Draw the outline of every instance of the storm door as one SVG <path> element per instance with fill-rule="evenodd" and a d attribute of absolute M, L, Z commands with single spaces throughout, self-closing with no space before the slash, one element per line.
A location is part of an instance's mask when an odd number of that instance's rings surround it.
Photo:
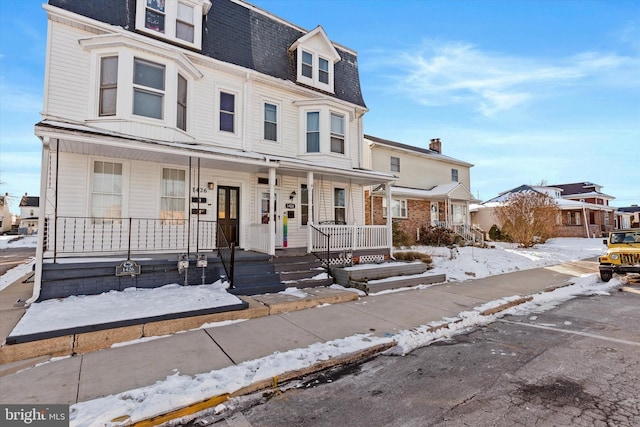
<path fill-rule="evenodd" d="M 269 217 L 271 216 L 275 230 L 275 247 L 283 247 L 283 224 L 282 215 L 280 211 L 280 207 L 278 205 L 280 191 L 275 189 L 274 196 L 275 196 L 274 207 L 274 211 L 272 217 L 270 214 L 270 195 L 269 191 L 265 189 L 260 191 L 261 220 L 262 224 L 269 224 Z"/>
<path fill-rule="evenodd" d="M 218 186 L 217 206 L 218 208 L 217 220 L 218 224 L 218 230 L 222 230 L 229 243 L 235 243 L 236 247 L 239 243 L 239 216 L 240 206 L 239 187 Z M 218 236 L 218 246 L 225 243 L 220 240 L 222 236 Z"/>

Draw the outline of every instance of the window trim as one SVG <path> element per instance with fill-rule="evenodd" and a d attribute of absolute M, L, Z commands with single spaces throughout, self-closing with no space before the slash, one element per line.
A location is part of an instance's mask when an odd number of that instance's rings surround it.
<path fill-rule="evenodd" d="M 189 195 L 188 182 L 188 178 L 189 174 L 187 170 L 188 169 L 176 167 L 176 165 L 161 165 L 159 169 L 159 178 L 158 201 L 158 218 L 160 218 L 162 225 L 184 225 L 186 222 L 189 214 L 188 209 L 189 205 L 188 200 Z M 183 205 L 182 218 L 162 218 L 162 202 L 163 198 L 179 199 L 179 197 L 170 196 L 166 196 L 163 194 L 164 188 L 163 189 L 164 171 L 166 170 L 179 171 L 184 173 L 184 194 L 182 199 Z M 173 212 L 180 212 L 178 211 L 170 211 Z"/>
<path fill-rule="evenodd" d="M 121 201 L 120 210 L 121 218 L 127 217 L 128 207 L 128 193 L 127 195 L 129 176 L 129 161 L 122 159 L 107 158 L 95 156 L 92 156 L 87 159 L 87 193 L 86 216 L 93 219 L 94 177 L 95 162 L 112 163 L 116 163 L 121 165 L 122 175 Z"/>
<path fill-rule="evenodd" d="M 390 156 L 390 171 L 393 172 L 400 172 L 401 162 L 400 157 Z M 398 161 L 394 163 L 394 159 Z"/>
<path fill-rule="evenodd" d="M 305 128 L 304 126 L 305 132 L 305 153 L 312 154 L 317 154 L 322 152 L 322 116 L 320 110 L 311 110 L 305 112 Z M 317 134 L 317 141 L 318 147 L 317 151 L 309 151 L 309 138 L 310 134 Z M 318 118 L 317 122 L 318 126 L 317 130 L 309 130 L 309 116 L 314 113 Z"/>
<path fill-rule="evenodd" d="M 132 105 L 131 114 L 135 116 L 151 119 L 165 121 L 166 113 L 166 107 L 165 107 L 167 87 L 167 64 L 154 62 L 134 55 L 133 58 L 133 76 L 131 84 L 132 90 Z M 144 63 L 148 66 L 156 68 L 162 68 L 163 79 L 162 84 L 162 89 L 151 86 L 147 86 L 141 83 L 136 83 L 136 63 Z M 144 93 L 159 97 L 160 99 L 160 117 L 158 117 L 142 114 L 138 114 L 135 112 L 136 108 L 136 93 Z"/>
<path fill-rule="evenodd" d="M 223 134 L 238 135 L 239 124 L 237 119 L 238 117 L 237 110 L 238 112 L 238 96 L 237 92 L 226 89 L 221 88 L 217 90 L 216 102 L 217 118 L 217 127 L 216 131 Z M 222 94 L 230 95 L 233 96 L 233 110 L 232 112 L 222 109 Z M 222 129 L 222 114 L 228 114 L 232 116 L 232 130 Z"/>
<path fill-rule="evenodd" d="M 164 20 L 164 32 L 154 30 L 146 26 L 146 20 L 147 0 L 136 0 L 136 16 L 135 29 L 143 33 L 177 44 L 201 50 L 202 44 L 203 20 L 203 16 L 207 14 L 211 4 L 210 0 L 189 0 L 165 1 Z M 186 21 L 178 19 L 178 3 L 193 9 L 193 41 L 189 41 L 177 36 L 177 27 L 179 22 L 183 23 Z"/>
<path fill-rule="evenodd" d="M 186 132 L 189 127 L 188 123 L 189 113 L 188 102 L 189 104 L 189 80 L 179 72 L 177 73 L 176 100 L 176 128 L 177 128 Z M 180 83 L 181 79 L 183 80 L 185 85 L 184 94 L 184 102 L 180 98 Z M 180 117 L 181 107 L 183 111 L 183 122 L 184 127 L 180 127 Z"/>
<path fill-rule="evenodd" d="M 455 168 L 452 168 L 451 171 L 451 181 L 454 182 L 459 182 L 459 170 Z"/>
<path fill-rule="evenodd" d="M 346 147 L 345 115 L 330 111 L 329 115 L 330 121 L 330 139 L 329 148 L 330 152 L 336 154 L 345 155 Z M 333 122 L 333 117 L 341 119 L 342 130 L 341 134 L 334 131 L 333 126 L 334 120 Z M 341 140 L 341 151 L 334 151 L 334 140 Z"/>
<path fill-rule="evenodd" d="M 348 193 L 348 189 L 345 187 L 340 187 L 334 186 L 332 190 L 333 216 L 333 220 L 338 224 L 337 214 L 336 216 L 337 209 L 342 209 L 344 212 L 344 223 L 347 224 L 348 222 L 347 213 Z M 344 206 L 337 205 L 336 194 L 336 190 L 342 190 L 344 193 Z"/>
<path fill-rule="evenodd" d="M 330 59 L 328 56 L 308 46 L 298 46 L 296 54 L 297 60 L 297 81 L 304 84 L 332 93 L 334 93 L 335 66 L 335 61 Z M 327 66 L 327 70 L 321 70 L 320 65 L 321 60 L 326 61 Z M 309 63 L 304 61 L 305 54 L 311 55 L 311 62 Z M 326 74 L 327 82 L 323 82 L 321 78 L 321 72 Z M 308 68 L 311 72 L 311 78 L 304 73 Z"/>
<path fill-rule="evenodd" d="M 408 218 L 408 199 L 401 198 L 403 199 L 392 198 L 392 205 L 396 202 L 398 202 L 400 206 L 399 211 L 400 215 L 394 215 L 393 211 L 393 205 L 391 211 L 392 211 L 392 219 L 395 218 L 405 219 Z M 386 198 L 382 196 L 382 202 L 383 218 L 387 218 L 387 214 L 388 210 L 386 204 Z M 402 214 L 404 210 L 404 215 Z"/>
<path fill-rule="evenodd" d="M 263 99 L 262 104 L 262 141 L 270 143 L 280 143 L 281 134 L 281 127 L 280 125 L 281 121 L 280 117 L 281 111 L 281 106 L 279 102 L 275 102 L 267 99 Z M 275 122 L 272 123 L 275 124 L 276 136 L 274 140 L 266 138 L 266 125 L 267 121 L 266 114 L 266 105 L 271 105 L 275 107 Z"/>
<path fill-rule="evenodd" d="M 98 61 L 99 63 L 98 67 L 99 71 L 98 82 L 98 101 L 97 105 L 99 117 L 107 117 L 116 116 L 118 111 L 118 103 L 119 59 L 119 55 L 105 55 L 99 57 Z M 113 83 L 103 83 L 103 75 L 105 60 L 112 60 L 115 59 L 115 65 L 116 81 Z M 115 95 L 113 101 L 113 112 L 110 111 L 106 112 L 103 111 L 103 104 L 104 98 L 102 93 L 106 90 L 115 90 Z"/>

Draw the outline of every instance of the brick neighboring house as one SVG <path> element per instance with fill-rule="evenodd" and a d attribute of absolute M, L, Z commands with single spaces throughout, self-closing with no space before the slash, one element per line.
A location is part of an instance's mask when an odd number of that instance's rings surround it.
<path fill-rule="evenodd" d="M 29 196 L 26 192 L 19 203 L 20 211 L 19 234 L 25 235 L 37 234 L 38 230 L 40 209 L 38 196 Z"/>
<path fill-rule="evenodd" d="M 485 232 L 489 231 L 494 224 L 502 229 L 502 225 L 495 216 L 495 208 L 504 203 L 511 194 L 521 192 L 537 192 L 545 194 L 553 198 L 561 211 L 557 221 L 556 237 L 600 237 L 613 229 L 615 208 L 608 205 L 608 201 L 614 197 L 597 192 L 589 192 L 590 196 L 586 198 L 581 197 L 569 198 L 563 196 L 563 189 L 561 185 L 547 186 L 534 186 L 523 185 L 504 192 L 481 204 L 472 207 L 472 222 Z"/>
<path fill-rule="evenodd" d="M 558 184 L 548 186 L 561 190 L 561 199 L 584 203 L 584 206 L 567 213 L 564 217 L 559 232 L 563 236 L 571 236 L 578 237 L 583 235 L 578 229 L 581 224 L 575 219 L 582 216 L 584 227 L 588 227 L 588 232 L 591 237 L 599 237 L 606 234 L 615 228 L 615 212 L 617 208 L 609 206 L 609 202 L 616 198 L 601 192 L 602 186 L 589 182 L 578 182 L 580 183 Z"/>
<path fill-rule="evenodd" d="M 470 174 L 471 164 L 442 154 L 442 142 L 438 139 L 432 139 L 428 149 L 413 146 L 365 134 L 365 156 L 371 169 L 390 173 L 396 175 L 397 179 L 390 188 L 390 202 L 385 196 L 385 186 L 373 186 L 365 190 L 365 215 L 367 224 L 385 224 L 387 220 L 387 206 L 391 205 L 392 219 L 411 240 L 419 237 L 419 231 L 422 227 L 439 226 L 450 228 L 470 240 L 475 240 L 470 225 L 469 204 L 475 200 L 470 191 Z"/>

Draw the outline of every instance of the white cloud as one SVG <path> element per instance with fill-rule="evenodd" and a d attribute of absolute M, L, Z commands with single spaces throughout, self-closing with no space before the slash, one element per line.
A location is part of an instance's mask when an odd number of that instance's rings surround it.
<path fill-rule="evenodd" d="M 612 54 L 604 54 L 597 52 L 583 52 L 570 57 L 552 58 L 538 58 L 483 51 L 474 45 L 456 42 L 437 42 L 427 39 L 421 46 L 403 52 L 385 62 L 379 59 L 375 61 L 375 67 L 389 67 L 394 71 L 395 92 L 403 93 L 422 105 L 437 106 L 466 104 L 483 115 L 488 117 L 526 104 L 541 97 L 561 96 L 562 87 L 578 85 L 594 79 L 613 82 L 617 72 L 628 74 L 638 68 L 639 59 Z M 637 84 L 638 77 L 632 80 L 619 78 L 617 84 Z"/>

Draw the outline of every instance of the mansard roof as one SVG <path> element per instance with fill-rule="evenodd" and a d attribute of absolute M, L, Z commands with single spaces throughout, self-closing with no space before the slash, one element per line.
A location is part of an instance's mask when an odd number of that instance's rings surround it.
<path fill-rule="evenodd" d="M 297 77 L 295 53 L 288 50 L 298 40 L 310 32 L 241 0 L 211 0 L 212 6 L 205 17 L 203 24 L 202 50 L 198 52 L 211 58 L 250 69 L 280 79 L 296 82 Z M 85 0 L 49 0 L 50 5 L 102 22 L 135 32 L 135 22 L 136 0 L 89 1 Z M 357 61 L 357 53 L 334 43 L 333 46 L 341 58 L 334 65 L 334 94 L 322 92 L 326 95 L 366 108 L 361 89 Z"/>

